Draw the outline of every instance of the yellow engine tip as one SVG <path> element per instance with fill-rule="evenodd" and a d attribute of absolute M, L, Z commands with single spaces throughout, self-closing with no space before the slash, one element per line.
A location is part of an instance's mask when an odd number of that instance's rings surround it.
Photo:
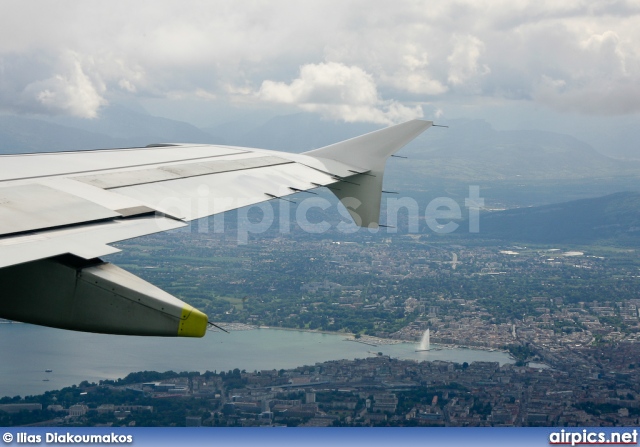
<path fill-rule="evenodd" d="M 203 337 L 206 332 L 208 324 L 208 318 L 206 314 L 190 306 L 185 306 L 182 311 L 182 315 L 180 321 L 177 335 L 181 337 Z"/>

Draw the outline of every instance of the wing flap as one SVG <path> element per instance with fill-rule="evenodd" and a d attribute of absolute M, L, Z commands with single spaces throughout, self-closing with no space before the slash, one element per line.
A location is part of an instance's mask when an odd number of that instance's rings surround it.
<path fill-rule="evenodd" d="M 293 163 L 293 161 L 274 156 L 266 156 L 264 157 L 257 157 L 233 159 L 228 159 L 160 166 L 156 168 L 137 170 L 73 177 L 74 180 L 86 183 L 104 189 L 112 189 L 151 183 L 156 183 L 171 180 L 228 172 Z"/>
<path fill-rule="evenodd" d="M 314 184 L 326 185 L 338 181 L 330 175 L 300 164 L 290 162 L 285 164 L 272 165 L 248 170 L 240 170 L 215 174 L 113 189 L 112 191 L 140 202 L 160 212 L 188 221 L 200 218 L 269 200 L 274 196 L 281 197 L 296 193 L 291 188 L 306 190 L 318 187 Z"/>
<path fill-rule="evenodd" d="M 187 226 L 183 222 L 160 216 L 145 216 L 135 218 L 123 219 L 84 225 L 55 230 L 47 230 L 24 235 L 5 237 L 0 239 L 0 268 L 70 253 L 85 259 L 90 259 L 118 252 L 119 249 L 109 246 L 110 243 Z"/>
<path fill-rule="evenodd" d="M 31 184 L 0 188 L 0 235 L 19 233 L 45 228 L 49 228 L 114 218 L 120 216 L 117 212 L 101 206 L 91 201 L 39 184 Z"/>
<path fill-rule="evenodd" d="M 68 176 L 87 173 L 122 169 L 138 168 L 160 164 L 184 162 L 247 153 L 252 151 L 244 148 L 236 148 L 224 146 L 200 145 L 179 145 L 167 147 L 141 148 L 67 152 L 11 155 L 0 155 L 0 182 L 27 180 L 58 176 Z"/>

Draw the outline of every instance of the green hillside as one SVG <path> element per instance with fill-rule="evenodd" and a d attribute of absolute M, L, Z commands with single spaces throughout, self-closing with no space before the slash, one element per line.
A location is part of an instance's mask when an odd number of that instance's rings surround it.
<path fill-rule="evenodd" d="M 514 242 L 554 243 L 590 244 L 600 242 L 634 245 L 640 245 L 640 194 L 633 192 L 622 192 L 605 196 L 537 207 L 521 208 L 497 212 L 485 213 L 481 215 L 479 237 L 501 239 Z"/>

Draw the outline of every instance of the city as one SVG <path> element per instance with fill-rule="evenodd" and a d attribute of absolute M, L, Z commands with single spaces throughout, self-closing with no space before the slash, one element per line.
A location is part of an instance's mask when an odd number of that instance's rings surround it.
<path fill-rule="evenodd" d="M 231 331 L 273 326 L 297 330 L 337 332 L 372 347 L 370 358 L 322 362 L 287 370 L 169 373 L 132 374 L 123 380 L 88 383 L 39 396 L 1 399 L 5 410 L 32 410 L 4 414 L 2 421 L 7 426 L 18 422 L 78 425 L 223 425 L 396 426 L 419 425 L 452 426 L 609 426 L 637 425 L 640 417 L 640 343 L 638 262 L 633 249 L 595 246 L 585 247 L 500 245 L 493 241 L 472 241 L 428 235 L 374 235 L 362 233 L 316 240 L 295 230 L 289 235 L 267 235 L 241 246 L 225 235 L 176 232 L 162 238 L 154 236 L 126 243 L 129 249 L 118 255 L 118 264 L 205 310 L 216 324 Z M 510 352 L 512 363 L 419 361 L 393 359 L 375 351 L 381 343 L 418 342 L 428 329 L 433 348 L 451 346 Z"/>

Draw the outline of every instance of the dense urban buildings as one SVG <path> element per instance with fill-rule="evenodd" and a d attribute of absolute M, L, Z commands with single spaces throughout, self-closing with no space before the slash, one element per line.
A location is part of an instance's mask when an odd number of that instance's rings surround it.
<path fill-rule="evenodd" d="M 133 374 L 121 381 L 82 385 L 25 399 L 4 398 L 0 422 L 6 425 L 29 423 L 111 425 L 305 425 L 568 426 L 638 425 L 640 414 L 640 356 L 638 307 L 640 303 L 638 263 L 633 250 L 623 248 L 513 245 L 473 239 L 463 240 L 426 235 L 374 235 L 361 233 L 329 239 L 302 237 L 295 231 L 289 235 L 269 235 L 240 246 L 225 234 L 176 233 L 164 238 L 151 237 L 137 241 L 117 261 L 126 268 L 207 311 L 213 321 L 230 330 L 263 326 L 342 332 L 354 340 L 372 345 L 401 341 L 417 342 L 428 328 L 432 344 L 510 351 L 514 363 L 501 365 L 488 362 L 456 363 L 401 360 L 373 354 L 370 358 L 319 363 L 288 370 Z"/>

